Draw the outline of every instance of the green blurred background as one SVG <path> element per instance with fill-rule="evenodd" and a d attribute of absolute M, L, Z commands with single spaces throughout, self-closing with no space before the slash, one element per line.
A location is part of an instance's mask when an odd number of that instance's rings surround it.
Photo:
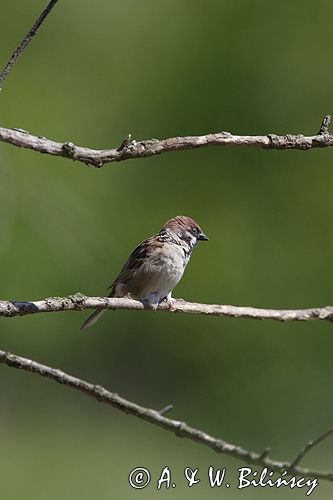
<path fill-rule="evenodd" d="M 333 304 L 332 288 L 333 216 L 332 150 L 278 151 L 208 148 L 113 164 L 98 169 L 0 144 L 0 219 L 1 295 L 2 299 L 29 300 L 80 292 L 102 296 L 132 249 L 143 239 L 158 231 L 165 221 L 178 213 L 197 219 L 211 241 L 198 247 L 174 296 L 192 301 L 288 308 Z M 282 2 L 231 0 L 130 0 L 81 2 L 60 1 L 5 83 L 0 99 L 1 126 L 24 128 L 35 134 L 96 148 L 117 147 L 130 131 L 136 140 L 224 131 L 240 134 L 317 133 L 324 115 L 333 111 L 332 27 L 333 5 L 329 0 Z M 291 460 L 308 440 L 333 426 L 332 376 L 333 325 L 319 322 L 281 324 L 272 322 L 118 311 L 106 314 L 94 328 L 82 333 L 78 329 L 88 312 L 1 319 L 1 347 L 101 384 L 131 400 L 157 409 L 171 403 L 176 407 L 169 415 L 256 452 L 270 445 L 274 459 Z M 231 477 L 244 464 L 113 410 L 53 382 L 0 366 L 1 400 L 1 498 L 34 500 L 136 498 L 232 498 L 304 499 L 306 490 L 238 489 L 210 489 L 204 479 L 208 466 L 227 467 Z M 0 62 L 1 68 L 47 2 L 43 0 L 1 0 Z M 154 484 L 141 491 L 131 489 L 127 480 L 130 469 L 140 465 L 150 468 L 154 483 L 163 467 L 169 464 L 178 488 L 157 492 Z M 305 458 L 303 466 L 333 471 L 333 442 L 329 439 Z M 202 483 L 188 490 L 182 477 L 184 466 L 199 467 Z M 326 500 L 332 493 L 332 484 L 321 482 L 311 497 Z"/>

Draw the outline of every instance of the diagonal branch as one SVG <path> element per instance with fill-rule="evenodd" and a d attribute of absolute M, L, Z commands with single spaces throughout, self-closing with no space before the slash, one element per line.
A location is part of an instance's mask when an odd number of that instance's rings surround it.
<path fill-rule="evenodd" d="M 0 91 L 1 91 L 3 83 L 6 78 L 19 58 L 34 36 L 36 35 L 39 28 L 51 11 L 56 4 L 58 0 L 51 0 L 47 6 L 40 15 L 28 33 L 14 52 L 11 57 L 9 61 L 3 70 L 0 75 Z"/>
<path fill-rule="evenodd" d="M 172 301 L 172 305 L 161 303 L 157 311 L 173 313 L 202 314 L 202 315 L 254 319 L 260 320 L 293 321 L 325 320 L 331 322 L 333 321 L 333 306 L 318 307 L 305 309 L 267 309 L 244 306 L 221 305 L 215 304 L 205 304 L 189 302 L 180 299 Z M 9 317 L 22 316 L 30 314 L 66 311 L 81 311 L 87 309 L 132 310 L 147 310 L 141 302 L 128 298 L 91 297 L 79 293 L 63 297 L 52 297 L 37 301 L 23 301 L 25 302 L 0 300 L 0 316 Z"/>
<path fill-rule="evenodd" d="M 97 150 L 79 146 L 69 142 L 56 142 L 41 136 L 35 136 L 22 129 L 14 129 L 0 128 L 0 141 L 46 154 L 68 158 L 95 167 L 101 167 L 105 164 L 137 158 L 146 158 L 169 152 L 213 146 L 226 147 L 254 147 L 269 150 L 275 149 L 282 150 L 294 149 L 303 151 L 318 148 L 333 147 L 333 136 L 327 131 L 331 119 L 329 114 L 323 120 L 320 130 L 316 135 L 309 136 L 299 135 L 286 135 L 280 136 L 272 134 L 261 136 L 246 136 L 234 135 L 227 132 L 212 133 L 200 136 L 194 136 L 174 137 L 160 140 L 156 139 L 137 141 L 132 139 L 130 135 L 125 139 L 118 148 L 103 150 Z"/>
<path fill-rule="evenodd" d="M 53 380 L 60 384 L 68 386 L 112 407 L 173 433 L 179 437 L 186 438 L 190 440 L 209 447 L 216 452 L 228 455 L 250 464 L 254 464 L 267 467 L 271 470 L 280 473 L 287 470 L 289 474 L 300 475 L 306 477 L 333 481 L 333 473 L 315 471 L 310 469 L 305 469 L 293 466 L 288 462 L 278 461 L 268 458 L 267 450 L 260 454 L 256 453 L 214 437 L 201 430 L 189 426 L 184 422 L 168 418 L 164 416 L 165 412 L 170 409 L 170 405 L 163 410 L 159 411 L 143 407 L 137 404 L 127 400 L 115 393 L 109 391 L 102 386 L 93 384 L 68 374 L 62 371 L 23 357 L 15 355 L 11 353 L 0 350 L 0 362 L 14 368 L 21 369 Z"/>
<path fill-rule="evenodd" d="M 330 429 L 323 433 L 315 439 L 310 441 L 304 446 L 296 457 L 292 462 L 290 467 L 293 469 L 297 466 L 300 462 L 309 452 L 309 451 L 333 433 L 333 429 Z"/>

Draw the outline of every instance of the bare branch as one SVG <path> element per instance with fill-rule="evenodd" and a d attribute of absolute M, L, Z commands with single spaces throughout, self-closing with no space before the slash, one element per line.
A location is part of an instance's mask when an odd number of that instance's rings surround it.
<path fill-rule="evenodd" d="M 272 450 L 269 447 L 265 448 L 261 454 L 260 453 L 259 460 L 263 460 L 267 458 L 269 455 L 271 451 Z"/>
<path fill-rule="evenodd" d="M 331 115 L 326 115 L 323 119 L 321 127 L 318 133 L 318 135 L 329 134 L 329 127 L 331 123 Z"/>
<path fill-rule="evenodd" d="M 292 462 L 290 466 L 291 469 L 294 469 L 312 448 L 317 445 L 321 442 L 327 437 L 333 433 L 333 429 L 329 429 L 329 430 L 325 432 L 318 437 L 314 440 L 308 442 Z"/>
<path fill-rule="evenodd" d="M 166 406 L 157 412 L 161 415 L 164 415 L 169 412 L 174 408 L 172 404 L 170 404 Z"/>
<path fill-rule="evenodd" d="M 176 137 L 159 140 L 155 139 L 139 141 L 132 140 L 130 134 L 117 148 L 106 150 L 98 150 L 77 146 L 71 142 L 59 143 L 41 136 L 35 136 L 26 131 L 19 129 L 0 128 L 0 141 L 46 154 L 68 158 L 95 167 L 101 167 L 105 164 L 137 158 L 144 158 L 175 151 L 213 146 L 226 147 L 255 147 L 269 150 L 273 149 L 286 150 L 292 149 L 305 151 L 316 148 L 325 148 L 333 146 L 333 135 L 328 133 L 329 118 L 325 116 L 319 133 L 313 136 L 293 135 L 287 135 L 281 136 L 270 134 L 263 136 L 247 136 L 233 135 L 227 132 L 221 132 L 198 136 L 192 136 Z"/>
<path fill-rule="evenodd" d="M 36 21 L 33 26 L 17 48 L 12 55 L 9 61 L 3 70 L 0 75 L 0 91 L 1 91 L 3 83 L 6 78 L 19 58 L 34 36 L 36 35 L 39 28 L 53 8 L 58 0 L 51 0 L 47 6 Z"/>
<path fill-rule="evenodd" d="M 163 312 L 176 313 L 197 314 L 226 317 L 255 319 L 257 320 L 296 321 L 325 320 L 331 322 L 333 321 L 333 307 L 329 306 L 303 309 L 268 309 L 240 306 L 194 303 L 179 299 L 173 301 L 172 305 L 161 303 L 157 310 Z M 37 301 L 23 301 L 25 302 L 0 300 L 0 316 L 9 317 L 22 316 L 30 314 L 66 311 L 81 311 L 87 309 L 132 310 L 147 310 L 141 302 L 127 298 L 93 297 L 86 296 L 78 292 L 77 294 L 64 297 L 52 297 Z"/>
<path fill-rule="evenodd" d="M 296 467 L 292 467 L 290 463 L 277 461 L 267 458 L 266 451 L 260 454 L 247 450 L 218 438 L 212 436 L 201 430 L 189 426 L 184 422 L 167 418 L 163 415 L 163 411 L 158 411 L 140 406 L 121 397 L 117 394 L 109 391 L 102 386 L 93 384 L 70 375 L 62 371 L 23 357 L 18 356 L 11 353 L 0 350 L 0 362 L 14 368 L 21 369 L 53 380 L 60 384 L 68 386 L 112 407 L 173 433 L 179 437 L 183 437 L 203 445 L 207 446 L 216 452 L 228 455 L 250 464 L 255 464 L 266 467 L 273 471 L 280 473 L 287 470 L 289 474 L 300 475 L 306 477 L 333 481 L 333 473 L 319 472 L 313 470 Z"/>

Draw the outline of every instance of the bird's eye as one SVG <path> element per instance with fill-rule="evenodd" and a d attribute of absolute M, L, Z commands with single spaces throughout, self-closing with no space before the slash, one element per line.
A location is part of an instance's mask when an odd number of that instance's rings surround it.
<path fill-rule="evenodd" d="M 195 236 L 197 236 L 198 232 L 197 227 L 196 229 L 195 227 L 191 229 L 192 234 Z"/>

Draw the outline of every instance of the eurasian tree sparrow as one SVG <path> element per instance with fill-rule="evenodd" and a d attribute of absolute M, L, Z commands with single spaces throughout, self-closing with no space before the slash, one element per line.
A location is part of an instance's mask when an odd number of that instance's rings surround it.
<path fill-rule="evenodd" d="M 109 297 L 119 298 L 126 296 L 140 301 L 147 307 L 156 309 L 162 300 L 172 302 L 171 292 L 181 279 L 193 249 L 199 240 L 209 240 L 194 220 L 186 216 L 177 216 L 168 221 L 159 232 L 141 243 L 131 254 L 121 270 L 118 276 L 110 287 L 111 291 Z M 80 329 L 85 329 L 93 325 L 106 310 L 98 308 L 83 324 Z"/>

